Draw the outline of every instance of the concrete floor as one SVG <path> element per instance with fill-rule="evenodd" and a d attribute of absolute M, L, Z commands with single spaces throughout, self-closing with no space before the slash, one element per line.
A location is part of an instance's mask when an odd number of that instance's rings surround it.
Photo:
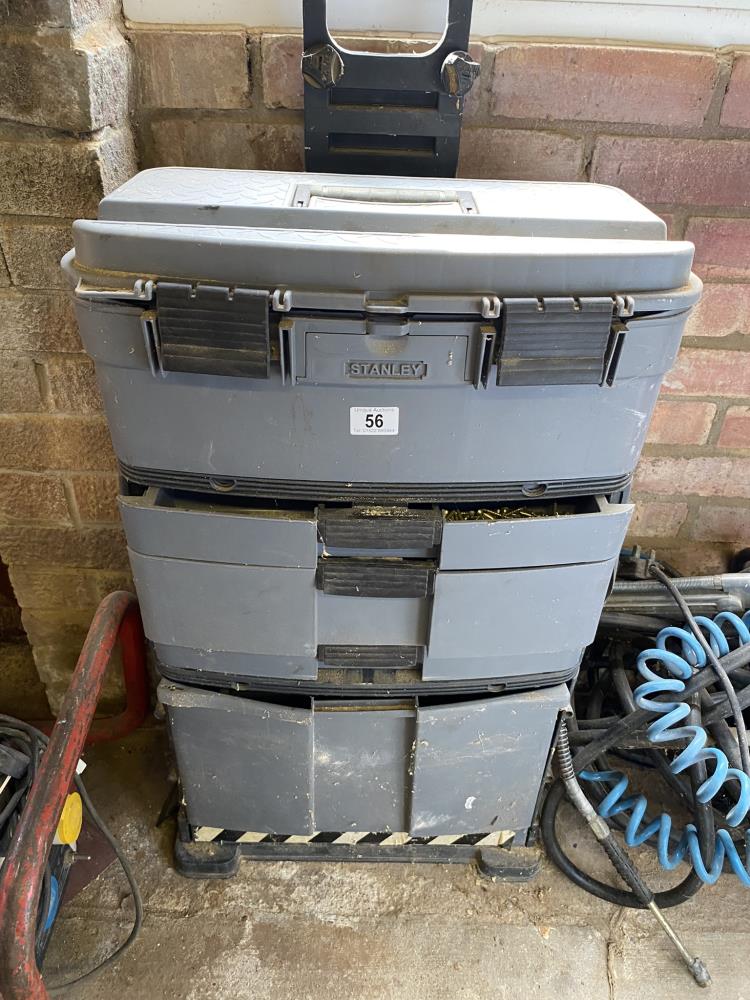
<path fill-rule="evenodd" d="M 121 742 L 87 753 L 86 786 L 134 863 L 147 910 L 141 938 L 122 959 L 87 985 L 71 989 L 67 995 L 78 1000 L 354 1000 L 548 1000 L 682 1000 L 699 993 L 646 913 L 611 908 L 570 885 L 548 862 L 534 882 L 523 886 L 492 884 L 478 877 L 472 867 L 244 862 L 238 877 L 225 883 L 183 880 L 171 868 L 171 824 L 157 831 L 153 824 L 165 794 L 167 766 L 164 732 L 154 725 Z M 750 894 L 728 875 L 719 887 L 708 888 L 672 914 L 675 925 L 711 969 L 715 1000 L 750 1000 L 746 961 Z M 46 975 L 52 985 L 91 966 L 127 934 L 132 911 L 125 881 L 115 865 L 62 910 L 48 956 Z M 569 841 L 581 862 L 606 878 L 607 866 L 571 814 Z M 649 852 L 639 857 L 655 886 L 661 885 Z"/>

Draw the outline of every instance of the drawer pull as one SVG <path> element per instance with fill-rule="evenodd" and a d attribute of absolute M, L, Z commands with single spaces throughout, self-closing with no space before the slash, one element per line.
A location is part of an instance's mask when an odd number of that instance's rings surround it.
<path fill-rule="evenodd" d="M 318 561 L 316 580 L 317 588 L 327 594 L 341 596 L 400 598 L 407 597 L 423 598 L 433 594 L 435 571 L 434 563 L 428 561 L 325 557 Z"/>

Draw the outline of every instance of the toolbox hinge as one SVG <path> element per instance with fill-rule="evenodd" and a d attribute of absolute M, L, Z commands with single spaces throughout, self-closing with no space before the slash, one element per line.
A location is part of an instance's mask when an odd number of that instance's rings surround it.
<path fill-rule="evenodd" d="M 175 372 L 245 378 L 268 379 L 270 375 L 269 291 L 241 287 L 159 281 L 156 285 L 155 309 L 143 315 L 147 348 L 156 355 L 156 367 L 160 373 Z"/>
<path fill-rule="evenodd" d="M 132 288 L 109 288 L 87 284 L 83 279 L 79 279 L 75 289 L 75 297 L 87 301 L 110 300 L 120 300 L 144 302 L 150 302 L 154 297 L 155 282 L 151 279 L 139 278 L 134 281 Z"/>
<path fill-rule="evenodd" d="M 626 326 L 615 318 L 632 307 L 632 299 L 625 297 L 587 297 L 507 298 L 503 301 L 503 316 L 497 360 L 497 384 L 502 386 L 549 385 L 612 384 Z"/>
<path fill-rule="evenodd" d="M 277 289 L 273 291 L 271 299 L 271 307 L 273 311 L 284 313 L 291 311 L 293 303 L 293 295 L 291 290 L 287 289 Z"/>
<path fill-rule="evenodd" d="M 490 295 L 488 296 L 483 296 L 481 300 L 481 314 L 483 319 L 494 319 L 499 317 L 502 309 L 502 301 L 497 295 Z"/>
<path fill-rule="evenodd" d="M 616 295 L 614 298 L 616 315 L 621 318 L 630 318 L 634 315 L 635 309 L 635 302 L 633 296 L 627 295 Z"/>

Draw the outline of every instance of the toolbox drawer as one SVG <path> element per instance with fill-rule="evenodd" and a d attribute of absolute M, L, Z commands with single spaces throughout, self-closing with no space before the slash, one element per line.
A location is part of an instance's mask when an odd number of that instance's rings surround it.
<path fill-rule="evenodd" d="M 549 516 L 537 516 L 493 519 L 484 516 L 481 508 L 475 516 L 452 520 L 450 512 L 446 517 L 443 529 L 439 568 L 446 571 L 558 565 L 606 560 L 618 556 L 630 516 L 631 505 L 611 504 L 602 496 L 583 500 L 558 501 L 547 504 Z"/>
<path fill-rule="evenodd" d="M 166 708 L 190 824 L 224 829 L 299 835 L 325 831 L 408 832 L 415 837 L 511 831 L 522 840 L 532 822 L 560 711 L 569 701 L 565 685 L 517 694 L 425 704 L 413 699 L 374 702 L 363 698 L 340 701 L 305 700 L 293 706 L 161 681 L 157 695 Z"/>
<path fill-rule="evenodd" d="M 571 676 L 593 636 L 632 509 L 601 497 L 479 509 L 362 508 L 264 509 L 230 498 L 205 500 L 151 487 L 143 496 L 119 498 L 146 632 L 163 664 L 209 676 L 316 678 L 321 664 L 353 669 L 373 661 L 388 669 L 387 650 L 393 651 L 393 669 L 408 662 L 424 681 L 511 677 L 518 682 L 552 682 L 564 672 Z"/>

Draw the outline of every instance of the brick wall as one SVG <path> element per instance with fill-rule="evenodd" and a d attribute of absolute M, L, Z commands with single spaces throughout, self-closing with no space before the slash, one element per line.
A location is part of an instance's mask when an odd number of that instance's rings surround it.
<path fill-rule="evenodd" d="M 82 354 L 56 261 L 69 244 L 70 219 L 95 213 L 97 199 L 136 169 L 127 105 L 141 167 L 169 164 L 273 169 L 302 167 L 302 96 L 299 72 L 300 36 L 238 29 L 120 27 L 110 0 L 27 0 L 4 7 L 0 0 L 0 23 L 9 55 L 0 66 L 0 340 L 4 376 L 0 390 L 0 542 L 41 674 L 54 699 L 63 685 L 94 604 L 101 594 L 126 582 L 127 564 L 114 506 L 115 470 L 90 364 Z M 750 53 L 565 42 L 504 41 L 472 45 L 482 65 L 481 82 L 468 98 L 460 168 L 462 176 L 599 181 L 624 187 L 667 219 L 672 236 L 696 243 L 696 270 L 707 283 L 704 300 L 692 319 L 678 364 L 665 385 L 637 477 L 634 537 L 656 546 L 686 571 L 723 569 L 727 554 L 750 542 Z M 398 51 L 413 43 L 379 38 L 375 46 Z"/>
<path fill-rule="evenodd" d="M 109 0 L 0 0 L 0 254 L 0 554 L 6 563 L 40 675 L 55 706 L 68 680 L 97 599 L 113 588 L 128 584 L 127 560 L 113 502 L 116 484 L 111 448 L 90 365 L 81 348 L 70 301 L 59 267 L 60 256 L 71 246 L 71 220 L 95 214 L 99 198 L 138 169 L 128 116 L 131 70 L 130 49 L 118 26 L 118 12 Z"/>

